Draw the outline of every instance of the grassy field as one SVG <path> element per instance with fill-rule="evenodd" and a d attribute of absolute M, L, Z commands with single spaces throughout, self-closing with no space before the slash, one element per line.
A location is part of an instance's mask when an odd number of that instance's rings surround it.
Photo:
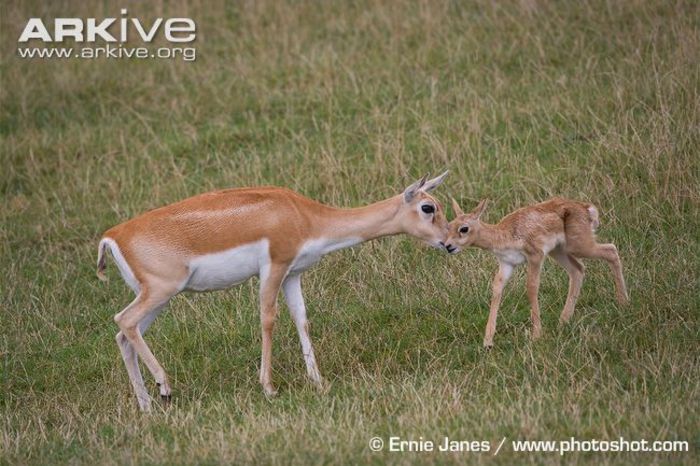
<path fill-rule="evenodd" d="M 524 0 L 517 2 L 158 2 L 2 3 L 1 17 L 0 318 L 0 464 L 164 463 L 237 464 L 417 463 L 560 464 L 558 453 L 514 453 L 512 440 L 609 439 L 687 440 L 689 454 L 571 453 L 566 463 L 625 464 L 697 464 L 700 445 L 700 241 L 700 3 L 690 1 L 550 2 Z M 132 298 L 110 260 L 107 285 L 95 279 L 96 244 L 104 230 L 143 211 L 204 191 L 233 186 L 280 184 L 332 205 L 357 206 L 397 194 L 419 175 L 452 171 L 436 195 L 445 202 L 451 194 L 467 206 L 485 197 L 493 201 L 485 220 L 493 222 L 516 207 L 557 194 L 594 202 L 601 209 L 600 237 L 619 246 L 632 301 L 626 308 L 616 306 L 610 272 L 603 263 L 587 261 L 587 278 L 571 325 L 558 329 L 557 320 L 566 296 L 567 276 L 548 260 L 540 293 L 545 336 L 535 343 L 528 340 L 529 314 L 522 270 L 507 287 L 493 351 L 481 350 L 495 259 L 474 249 L 453 258 L 403 237 L 385 239 L 331 255 L 305 276 L 305 292 L 317 357 L 330 388 L 319 394 L 307 381 L 296 332 L 284 306 L 274 335 L 273 366 L 279 397 L 267 400 L 257 380 L 260 346 L 256 280 L 226 292 L 180 295 L 145 337 L 172 379 L 173 405 L 147 416 L 139 414 L 114 337 L 117 329 L 112 319 Z M 190 16 L 198 23 L 197 60 L 30 60 L 17 58 L 17 39 L 29 16 L 117 17 L 122 6 L 129 6 L 129 17 Z M 367 446 L 371 436 L 407 438 L 489 440 L 494 447 L 506 436 L 501 453 L 373 453 Z"/>

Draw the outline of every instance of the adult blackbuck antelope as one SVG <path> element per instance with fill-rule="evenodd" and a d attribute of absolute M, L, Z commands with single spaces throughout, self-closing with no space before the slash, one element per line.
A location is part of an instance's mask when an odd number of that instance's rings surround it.
<path fill-rule="evenodd" d="M 541 267 L 545 256 L 550 255 L 567 271 L 570 280 L 567 299 L 560 318 L 561 323 L 567 322 L 572 316 L 584 277 L 584 266 L 577 258 L 598 258 L 608 262 L 613 272 L 617 291 L 617 301 L 624 305 L 628 300 L 620 258 L 614 244 L 601 244 L 596 241 L 595 231 L 599 224 L 598 209 L 593 204 L 558 198 L 554 198 L 547 201 L 519 209 L 506 216 L 496 225 L 484 223 L 480 220 L 487 203 L 483 199 L 472 212 L 464 214 L 454 198 L 452 204 L 456 217 L 449 224 L 449 235 L 444 245 L 449 253 L 458 253 L 462 247 L 473 246 L 491 251 L 498 259 L 499 269 L 493 280 L 491 305 L 484 340 L 484 347 L 492 347 L 496 326 L 496 320 L 504 287 L 517 265 L 527 262 L 527 295 L 531 305 L 532 337 L 537 339 L 541 333 L 541 327 L 538 297 Z"/>
<path fill-rule="evenodd" d="M 138 366 L 139 356 L 156 380 L 162 400 L 170 400 L 171 389 L 165 372 L 143 339 L 143 334 L 171 298 L 184 290 L 205 291 L 228 288 L 255 276 L 260 277 L 260 313 L 262 328 L 262 350 L 260 381 L 267 396 L 277 393 L 271 381 L 272 334 L 277 314 L 277 297 L 281 287 L 298 332 L 308 375 L 317 385 L 322 383 L 309 334 L 305 306 L 302 294 L 300 274 L 318 262 L 324 254 L 380 237 L 404 233 L 424 241 L 437 248 L 442 248 L 447 234 L 447 222 L 441 205 L 429 193 L 443 182 L 446 173 L 427 181 L 427 176 L 409 186 L 402 194 L 364 207 L 344 209 L 327 206 L 285 188 L 269 187 L 231 189 L 202 194 L 149 212 L 107 230 L 99 243 L 97 275 L 105 281 L 105 251 L 109 249 L 124 280 L 137 295 L 134 301 L 113 317 L 119 328 L 116 339 L 141 410 L 150 410 L 150 399 Z"/>

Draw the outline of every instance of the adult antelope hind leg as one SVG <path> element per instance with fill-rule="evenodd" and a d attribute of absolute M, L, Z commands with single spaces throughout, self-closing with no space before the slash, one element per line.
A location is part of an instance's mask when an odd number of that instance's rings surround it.
<path fill-rule="evenodd" d="M 308 377 L 320 388 L 323 384 L 323 380 L 319 372 L 312 343 L 309 335 L 307 318 L 305 305 L 302 293 L 301 280 L 301 274 L 287 276 L 283 284 L 283 290 L 288 307 L 297 329 L 301 345 L 302 352 L 306 367 Z"/>
<path fill-rule="evenodd" d="M 136 351 L 130 343 L 123 332 L 119 331 L 116 336 L 116 340 L 118 345 L 137 399 L 140 410 L 145 411 L 150 411 L 150 404 L 151 400 L 147 390 L 140 370 L 138 364 L 138 357 Z M 139 329 L 143 337 L 150 325 L 160 312 L 165 308 L 165 303 L 152 311 L 139 323 Z"/>
<path fill-rule="evenodd" d="M 143 338 L 143 334 L 155 318 L 159 311 L 163 309 L 171 297 L 176 293 L 162 290 L 153 292 L 144 286 L 133 302 L 119 313 L 115 315 L 114 319 L 120 329 L 116 338 L 141 410 L 147 412 L 150 408 L 150 399 L 146 390 L 138 365 L 136 354 L 140 357 L 153 376 L 159 388 L 161 398 L 166 402 L 170 400 L 171 390 L 165 371 L 153 354 Z"/>

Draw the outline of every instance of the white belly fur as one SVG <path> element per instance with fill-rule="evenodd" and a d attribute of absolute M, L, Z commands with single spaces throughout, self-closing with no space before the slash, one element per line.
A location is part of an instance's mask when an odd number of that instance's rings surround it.
<path fill-rule="evenodd" d="M 259 241 L 236 247 L 225 251 L 199 256 L 191 260 L 189 266 L 191 272 L 188 280 L 184 288 L 189 290 L 200 291 L 223 289 L 243 282 L 250 278 L 259 274 L 261 269 L 270 263 L 269 247 L 269 241 L 265 239 Z"/>
<path fill-rule="evenodd" d="M 361 242 L 362 238 L 349 238 L 333 240 L 321 238 L 309 240 L 304 243 L 293 262 L 290 268 L 290 273 L 298 273 L 306 270 L 319 262 L 323 255 L 332 252 L 336 250 L 353 246 Z"/>
<path fill-rule="evenodd" d="M 523 263 L 526 259 L 524 255 L 520 251 L 513 249 L 503 249 L 499 250 L 495 250 L 494 253 L 502 263 L 503 262 L 513 266 Z"/>
<path fill-rule="evenodd" d="M 190 275 L 183 289 L 197 291 L 202 291 L 224 289 L 243 282 L 254 276 L 263 275 L 263 278 L 270 265 L 269 242 L 266 238 L 259 241 L 236 247 L 225 251 L 199 256 L 189 262 Z M 323 255 L 336 250 L 352 246 L 361 242 L 362 238 L 349 238 L 334 240 L 321 238 L 305 241 L 291 265 L 288 272 L 293 274 L 302 272 L 319 262 Z"/>

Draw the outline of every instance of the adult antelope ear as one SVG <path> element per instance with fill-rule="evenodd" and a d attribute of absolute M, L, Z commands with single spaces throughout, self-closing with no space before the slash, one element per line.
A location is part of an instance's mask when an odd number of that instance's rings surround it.
<path fill-rule="evenodd" d="M 486 199 L 482 199 L 479 203 L 476 208 L 472 211 L 472 213 L 478 220 L 484 212 L 488 204 L 488 200 Z"/>
<path fill-rule="evenodd" d="M 441 184 L 442 184 L 445 178 L 449 174 L 449 169 L 442 174 L 437 177 L 427 181 L 424 185 L 421 190 L 425 192 L 431 192 Z"/>
<path fill-rule="evenodd" d="M 418 192 L 426 183 L 427 178 L 429 174 L 425 174 L 422 178 L 411 185 L 405 189 L 403 194 L 405 202 L 408 203 L 412 201 L 415 196 Z"/>
<path fill-rule="evenodd" d="M 452 197 L 451 199 L 452 203 L 452 206 L 455 216 L 458 216 L 463 215 L 463 212 L 457 201 Z"/>

